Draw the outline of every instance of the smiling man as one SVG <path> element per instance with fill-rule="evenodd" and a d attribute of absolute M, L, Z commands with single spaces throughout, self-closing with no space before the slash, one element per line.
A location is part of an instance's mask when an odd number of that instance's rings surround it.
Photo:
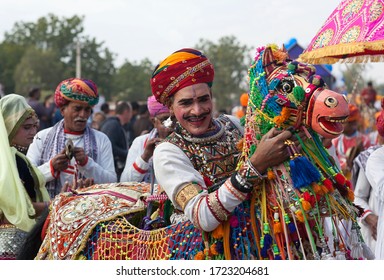
<path fill-rule="evenodd" d="M 241 152 L 237 147 L 238 142 L 243 138 L 243 128 L 236 117 L 221 114 L 217 119 L 213 118 L 212 84 L 214 77 L 214 67 L 203 53 L 194 49 L 182 49 L 172 54 L 161 62 L 155 69 L 152 75 L 151 82 L 152 92 L 158 101 L 169 107 L 171 113 L 177 120 L 173 133 L 155 148 L 153 159 L 155 175 L 159 184 L 165 191 L 177 210 L 182 211 L 195 226 L 206 232 L 211 232 L 223 222 L 227 220 L 233 210 L 247 198 L 253 187 L 261 178 L 266 171 L 268 167 L 281 163 L 289 157 L 284 141 L 293 135 L 288 131 L 281 132 L 273 129 L 264 136 L 253 156 L 236 171 L 239 158 Z"/>
<path fill-rule="evenodd" d="M 111 143 L 108 137 L 103 133 L 91 128 L 87 125 L 87 121 L 91 114 L 93 106 L 97 104 L 99 98 L 96 84 L 90 80 L 82 79 L 72 78 L 63 81 L 59 84 L 55 92 L 55 100 L 56 106 L 60 109 L 63 119 L 54 126 L 41 131 L 36 136 L 28 151 L 27 156 L 40 170 L 45 176 L 49 193 L 52 198 L 59 193 L 66 182 L 71 185 L 75 183 L 87 185 L 95 183 L 99 184 L 103 183 L 116 182 L 117 179 L 115 171 Z M 66 153 L 66 144 L 70 138 L 74 147 L 72 153 Z M 70 154 L 74 156 L 67 156 Z"/>

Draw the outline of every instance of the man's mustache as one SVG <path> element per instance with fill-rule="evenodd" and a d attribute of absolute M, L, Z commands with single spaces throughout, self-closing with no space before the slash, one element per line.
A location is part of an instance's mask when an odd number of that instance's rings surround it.
<path fill-rule="evenodd" d="M 211 114 L 211 110 L 208 111 L 199 115 L 193 115 L 183 116 L 184 121 L 185 120 L 188 120 L 194 118 L 203 118 L 210 115 Z"/>

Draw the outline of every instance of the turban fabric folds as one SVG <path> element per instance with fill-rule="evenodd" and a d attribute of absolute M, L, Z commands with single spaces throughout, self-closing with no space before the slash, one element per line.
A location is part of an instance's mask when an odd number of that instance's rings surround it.
<path fill-rule="evenodd" d="M 165 105 L 166 105 L 169 98 L 182 88 L 195 84 L 202 83 L 207 83 L 211 88 L 214 77 L 214 68 L 210 61 L 198 50 L 187 48 L 189 49 L 182 49 L 175 52 L 169 56 L 156 66 L 150 81 L 153 95 L 155 96 L 156 100 Z"/>
<path fill-rule="evenodd" d="M 55 91 L 55 103 L 57 107 L 61 107 L 72 101 L 77 102 L 83 103 L 87 103 L 88 105 L 93 106 L 97 104 L 99 100 L 99 97 L 96 84 L 91 80 L 75 78 L 71 78 L 61 82 L 57 87 Z"/>
<path fill-rule="evenodd" d="M 160 103 L 156 100 L 155 95 L 154 97 L 153 95 L 148 98 L 147 103 L 148 110 L 150 114 L 151 117 L 154 117 L 160 114 L 167 113 L 169 113 L 169 111 L 168 107 Z"/>

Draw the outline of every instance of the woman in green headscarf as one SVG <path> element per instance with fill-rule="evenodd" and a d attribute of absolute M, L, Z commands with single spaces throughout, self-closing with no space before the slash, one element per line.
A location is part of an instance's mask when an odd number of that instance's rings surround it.
<path fill-rule="evenodd" d="M 37 168 L 32 165 L 25 155 L 28 148 L 37 132 L 39 121 L 35 112 L 27 103 L 24 97 L 16 94 L 10 94 L 0 99 L 0 148 L 1 152 L 0 163 L 0 259 L 15 259 L 18 251 L 24 240 L 28 231 L 32 228 L 35 223 L 37 218 L 48 204 L 50 200 L 49 195 L 45 187 L 45 181 L 44 177 Z"/>

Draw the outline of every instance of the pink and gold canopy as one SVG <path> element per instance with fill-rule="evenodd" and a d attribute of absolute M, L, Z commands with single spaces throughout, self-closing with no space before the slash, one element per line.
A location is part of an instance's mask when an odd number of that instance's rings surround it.
<path fill-rule="evenodd" d="M 384 61 L 384 0 L 343 0 L 325 22 L 323 26 L 312 40 L 310 44 L 299 58 L 303 62 L 314 64 L 333 64 L 337 62 L 346 62 L 350 63 L 365 62 L 373 62 Z"/>

